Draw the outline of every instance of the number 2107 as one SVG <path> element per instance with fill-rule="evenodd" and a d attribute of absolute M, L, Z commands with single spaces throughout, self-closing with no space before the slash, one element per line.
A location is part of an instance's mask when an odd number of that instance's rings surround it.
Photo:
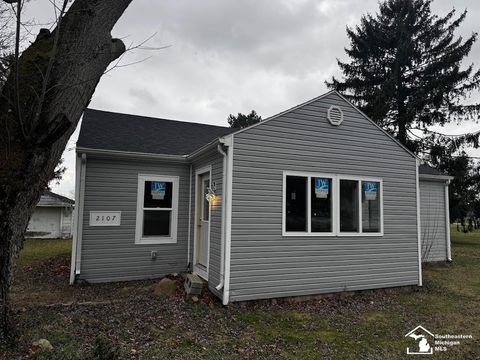
<path fill-rule="evenodd" d="M 99 222 L 100 221 L 114 221 L 116 217 L 116 215 L 111 215 L 113 216 L 107 215 L 97 215 L 95 221 Z"/>

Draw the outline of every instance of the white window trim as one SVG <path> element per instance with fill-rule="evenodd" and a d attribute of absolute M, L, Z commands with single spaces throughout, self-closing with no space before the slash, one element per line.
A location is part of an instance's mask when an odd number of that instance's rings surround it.
<path fill-rule="evenodd" d="M 168 244 L 177 242 L 178 209 L 179 193 L 179 176 L 174 176 L 156 175 L 138 174 L 137 201 L 136 225 L 135 238 L 135 244 Z M 170 224 L 170 236 L 153 236 L 143 237 L 143 211 L 145 210 L 143 206 L 145 185 L 145 181 L 159 181 L 172 182 L 173 186 L 172 197 L 172 208 L 168 209 L 172 212 Z M 155 211 L 167 211 L 167 209 L 161 210 L 155 207 Z"/>
<path fill-rule="evenodd" d="M 282 202 L 282 236 L 285 237 L 375 237 L 384 237 L 384 222 L 383 205 L 384 201 L 383 194 L 383 178 L 369 177 L 335 174 L 307 172 L 289 171 L 283 171 Z M 307 232 L 290 232 L 286 231 L 286 176 L 300 176 L 308 178 L 307 185 Z M 332 179 L 332 212 L 333 216 L 332 221 L 332 232 L 311 232 L 311 178 L 319 177 Z M 358 182 L 359 202 L 358 206 L 359 216 L 359 232 L 340 232 L 340 208 L 339 204 L 340 200 L 340 195 L 339 190 L 340 180 L 354 180 Z M 362 189 L 361 182 L 363 181 L 379 182 L 380 186 L 379 192 L 380 196 L 380 232 L 363 232 L 362 225 Z"/>

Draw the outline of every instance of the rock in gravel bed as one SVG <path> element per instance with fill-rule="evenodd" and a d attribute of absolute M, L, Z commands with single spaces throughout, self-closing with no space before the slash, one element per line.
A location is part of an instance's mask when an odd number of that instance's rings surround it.
<path fill-rule="evenodd" d="M 33 342 L 33 344 L 32 345 L 37 348 L 38 351 L 52 351 L 53 349 L 53 347 L 50 342 L 46 339 L 40 339 L 40 340 Z"/>
<path fill-rule="evenodd" d="M 176 292 L 177 286 L 175 281 L 168 278 L 163 278 L 155 285 L 154 286 L 154 294 L 159 297 L 166 297 L 175 296 Z"/>

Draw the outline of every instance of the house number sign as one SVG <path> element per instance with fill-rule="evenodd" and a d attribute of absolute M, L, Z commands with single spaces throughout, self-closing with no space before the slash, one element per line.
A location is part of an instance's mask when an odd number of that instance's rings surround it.
<path fill-rule="evenodd" d="M 120 226 L 121 222 L 121 211 L 90 211 L 90 219 L 89 226 Z"/>

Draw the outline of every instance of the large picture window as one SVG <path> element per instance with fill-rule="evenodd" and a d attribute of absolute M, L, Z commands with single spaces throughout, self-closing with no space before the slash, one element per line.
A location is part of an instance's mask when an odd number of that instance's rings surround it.
<path fill-rule="evenodd" d="M 283 236 L 383 236 L 383 228 L 382 183 L 381 179 L 322 174 L 290 172 L 284 172 L 284 188 L 283 232 Z"/>
<path fill-rule="evenodd" d="M 178 177 L 166 176 L 139 175 L 138 180 L 137 203 L 136 230 L 136 237 L 135 242 L 139 244 L 151 244 L 172 243 L 176 243 L 178 204 L 178 192 L 179 181 Z"/>

